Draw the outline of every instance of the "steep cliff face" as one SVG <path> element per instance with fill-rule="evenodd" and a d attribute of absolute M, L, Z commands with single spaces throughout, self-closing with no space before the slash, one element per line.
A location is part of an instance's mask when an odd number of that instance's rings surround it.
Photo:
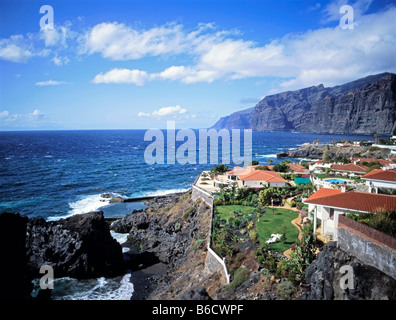
<path fill-rule="evenodd" d="M 230 129 L 234 128 L 245 129 L 247 120 L 251 111 L 250 128 L 256 131 L 286 131 L 341 134 L 391 134 L 396 127 L 396 75 L 391 73 L 384 73 L 363 78 L 343 85 L 330 88 L 326 88 L 322 85 L 267 96 L 257 104 L 253 110 L 249 109 L 243 112 L 238 112 L 223 118 L 213 127 L 217 129 L 225 128 Z M 241 113 L 245 122 L 240 121 Z"/>
<path fill-rule="evenodd" d="M 252 117 L 254 109 L 255 108 L 250 108 L 248 109 L 232 113 L 231 115 L 224 117 L 220 118 L 211 128 L 218 130 L 223 129 L 232 129 L 236 128 L 241 129 L 250 129 Z"/>

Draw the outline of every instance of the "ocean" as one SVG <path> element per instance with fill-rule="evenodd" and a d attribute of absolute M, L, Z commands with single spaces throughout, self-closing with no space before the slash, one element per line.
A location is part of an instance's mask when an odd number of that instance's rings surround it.
<path fill-rule="evenodd" d="M 181 164 L 177 161 L 173 164 L 147 164 L 144 157 L 145 149 L 153 142 L 144 140 L 145 130 L 83 130 L 79 131 L 40 131 L 0 132 L 0 212 L 4 211 L 18 213 L 30 217 L 41 217 L 47 220 L 54 220 L 99 209 L 108 217 L 120 217 L 136 209 L 144 208 L 144 203 L 138 202 L 109 204 L 109 200 L 100 196 L 105 193 L 126 197 L 140 197 L 186 191 L 190 188 L 195 178 L 201 171 L 210 169 L 214 164 L 198 164 L 198 151 L 196 155 L 197 164 Z M 342 139 L 363 140 L 370 140 L 373 136 L 355 135 L 338 135 L 280 132 L 253 132 L 252 141 L 252 159 L 266 165 L 268 159 L 272 159 L 274 164 L 279 163 L 282 159 L 275 158 L 277 153 L 317 139 L 321 142 L 338 141 Z M 68 278 L 58 279 L 60 289 L 53 297 L 61 299 L 128 299 L 133 293 L 133 275 L 128 274 L 118 279 L 96 279 L 84 284 Z M 172 150 L 176 151 L 183 142 L 178 141 Z M 221 144 L 219 144 L 219 162 L 221 162 Z M 208 143 L 208 154 L 210 154 L 210 144 Z M 63 290 L 72 287 L 71 291 Z M 120 239 L 121 235 L 113 236 Z"/>

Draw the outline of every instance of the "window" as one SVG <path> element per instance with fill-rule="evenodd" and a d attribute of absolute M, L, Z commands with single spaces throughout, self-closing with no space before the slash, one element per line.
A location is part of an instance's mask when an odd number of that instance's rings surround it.
<path fill-rule="evenodd" d="M 329 218 L 330 220 L 334 220 L 334 209 L 332 208 L 330 208 Z"/>

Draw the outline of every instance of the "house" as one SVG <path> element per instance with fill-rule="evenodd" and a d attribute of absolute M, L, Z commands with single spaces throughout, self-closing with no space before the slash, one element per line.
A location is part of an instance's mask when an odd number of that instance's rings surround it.
<path fill-rule="evenodd" d="M 305 174 L 309 174 L 310 173 L 309 169 L 306 168 L 300 164 L 296 163 L 290 163 L 286 164 L 288 165 L 290 169 L 290 173 L 297 174 L 301 174 L 301 175 Z"/>
<path fill-rule="evenodd" d="M 373 189 L 377 194 L 378 192 L 378 188 L 396 189 L 396 169 L 385 170 L 381 169 L 375 169 L 367 173 L 360 178 L 366 181 L 366 185 L 370 187 L 369 192 L 373 192 Z"/>
<path fill-rule="evenodd" d="M 237 166 L 231 170 L 226 172 L 226 175 L 228 180 L 237 182 L 239 187 L 246 187 L 261 188 L 266 186 L 277 187 L 284 187 L 288 182 L 275 172 L 267 170 L 256 170 L 256 166 L 249 166 L 246 168 L 244 168 Z"/>
<path fill-rule="evenodd" d="M 396 163 L 390 160 L 381 159 L 371 158 L 352 158 L 351 160 L 355 163 L 361 164 L 362 163 L 379 163 L 381 167 L 390 169 L 395 168 L 396 168 Z"/>
<path fill-rule="evenodd" d="M 274 171 L 264 170 L 254 170 L 246 174 L 241 174 L 237 176 L 241 182 L 243 187 L 251 187 L 256 188 L 267 187 L 284 187 L 287 183 L 287 181 Z"/>
<path fill-rule="evenodd" d="M 331 171 L 337 173 L 337 172 L 342 173 L 345 175 L 352 176 L 357 175 L 361 175 L 365 174 L 365 173 L 368 168 L 369 167 L 360 164 L 350 163 L 348 164 L 332 164 L 330 168 Z"/>
<path fill-rule="evenodd" d="M 332 236 L 337 241 L 338 216 L 350 212 L 357 212 L 374 213 L 382 211 L 392 211 L 396 206 L 396 196 L 360 192 L 352 191 L 346 192 L 346 188 L 344 184 L 341 189 L 335 189 L 321 188 L 307 199 L 303 202 L 308 204 L 308 211 L 314 213 L 314 234 L 316 234 L 317 219 L 319 219 L 321 223 L 321 233 L 328 236 Z"/>

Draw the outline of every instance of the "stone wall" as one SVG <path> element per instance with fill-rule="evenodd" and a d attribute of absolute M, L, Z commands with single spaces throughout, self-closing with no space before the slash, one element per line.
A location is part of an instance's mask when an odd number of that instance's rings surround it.
<path fill-rule="evenodd" d="M 376 268 L 388 275 L 396 279 L 396 238 L 389 236 L 362 224 L 351 220 L 341 215 L 339 216 L 338 235 L 338 244 L 339 248 L 356 257 L 366 264 Z"/>

